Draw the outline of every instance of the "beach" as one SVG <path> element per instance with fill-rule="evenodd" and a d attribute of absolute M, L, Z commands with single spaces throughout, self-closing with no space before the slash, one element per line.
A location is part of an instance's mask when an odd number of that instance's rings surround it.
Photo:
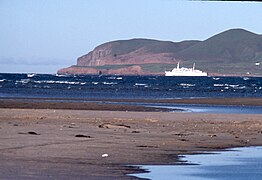
<path fill-rule="evenodd" d="M 221 150 L 225 148 L 262 145 L 262 114 L 220 114 L 173 112 L 167 112 L 158 108 L 113 104 L 99 104 L 95 102 L 72 102 L 26 101 L 5 99 L 0 102 L 0 136 L 1 140 L 0 153 L 0 173 L 2 179 L 120 179 L 138 179 L 127 175 L 144 171 L 132 165 L 174 164 L 179 163 L 178 155 L 193 154 L 203 151 Z M 186 100 L 190 103 L 200 103 L 204 101 L 215 104 L 222 101 L 225 106 L 234 103 L 260 106 L 261 98 L 237 98 L 233 99 Z"/>

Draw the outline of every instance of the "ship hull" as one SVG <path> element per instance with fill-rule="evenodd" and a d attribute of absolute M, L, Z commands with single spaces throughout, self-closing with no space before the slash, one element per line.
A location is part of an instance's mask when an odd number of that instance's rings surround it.
<path fill-rule="evenodd" d="M 208 76 L 207 73 L 179 73 L 169 72 L 165 72 L 165 76 L 196 76 L 200 77 L 204 76 Z"/>

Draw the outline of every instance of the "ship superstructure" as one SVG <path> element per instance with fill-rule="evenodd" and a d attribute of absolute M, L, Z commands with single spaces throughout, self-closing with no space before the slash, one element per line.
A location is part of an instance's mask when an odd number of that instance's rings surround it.
<path fill-rule="evenodd" d="M 192 68 L 187 68 L 181 67 L 180 69 L 180 65 L 178 61 L 177 66 L 177 67 L 170 71 L 165 71 L 165 76 L 206 76 L 208 75 L 207 72 L 204 72 L 200 70 L 195 69 L 195 63 L 194 63 Z"/>

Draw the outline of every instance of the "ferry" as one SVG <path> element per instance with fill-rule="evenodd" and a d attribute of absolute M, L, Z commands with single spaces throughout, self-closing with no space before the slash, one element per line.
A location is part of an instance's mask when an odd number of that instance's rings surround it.
<path fill-rule="evenodd" d="M 165 71 L 165 76 L 208 76 L 207 72 L 204 72 L 200 70 L 195 69 L 195 63 L 194 63 L 192 68 L 187 68 L 181 67 L 181 69 L 178 61 L 177 66 L 177 67 L 170 71 Z"/>

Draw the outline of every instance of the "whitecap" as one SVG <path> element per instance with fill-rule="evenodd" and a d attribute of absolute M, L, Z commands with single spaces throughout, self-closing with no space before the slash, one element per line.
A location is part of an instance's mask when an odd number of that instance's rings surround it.
<path fill-rule="evenodd" d="M 63 84 L 69 84 L 73 85 L 76 84 L 80 84 L 80 82 L 76 82 L 66 81 L 58 81 L 58 83 Z"/>
<path fill-rule="evenodd" d="M 231 84 L 229 85 L 230 84 L 225 84 L 225 88 L 223 89 L 230 89 L 228 88 L 239 89 L 245 89 L 246 87 L 247 86 L 243 86 Z"/>
<path fill-rule="evenodd" d="M 92 84 L 96 85 L 100 83 L 98 82 L 92 82 Z"/>
<path fill-rule="evenodd" d="M 56 74 L 54 75 L 57 77 L 67 77 L 69 75 Z"/>
<path fill-rule="evenodd" d="M 212 77 L 213 80 L 219 80 L 221 78 L 216 77 Z"/>
<path fill-rule="evenodd" d="M 124 78 L 120 77 L 115 78 L 118 80 L 122 80 Z"/>
<path fill-rule="evenodd" d="M 5 79 L 1 79 L 0 82 L 5 82 L 7 80 Z"/>
<path fill-rule="evenodd" d="M 39 83 L 39 84 L 43 83 L 52 84 L 68 84 L 72 85 L 76 84 L 80 84 L 80 82 L 65 81 L 60 81 L 48 80 L 44 80 L 42 81 L 32 81 L 35 83 Z"/>
<path fill-rule="evenodd" d="M 214 87 L 221 87 L 225 86 L 225 84 L 213 84 Z"/>
<path fill-rule="evenodd" d="M 31 73 L 26 75 L 28 76 L 26 77 L 30 78 L 35 76 L 37 74 Z"/>
<path fill-rule="evenodd" d="M 195 84 L 191 84 L 181 83 L 180 86 L 188 87 L 192 87 L 196 85 Z"/>
<path fill-rule="evenodd" d="M 235 85 L 231 84 L 233 85 L 229 85 L 227 86 L 234 88 L 236 88 L 240 85 Z"/>
<path fill-rule="evenodd" d="M 102 84 L 107 85 L 115 85 L 119 83 L 114 82 L 102 82 Z"/>
<path fill-rule="evenodd" d="M 113 80 L 117 78 L 118 77 L 113 76 L 109 76 L 111 77 L 107 77 L 106 79 L 113 79 Z"/>
<path fill-rule="evenodd" d="M 244 76 L 243 80 L 249 80 L 251 78 L 245 77 Z"/>
<path fill-rule="evenodd" d="M 18 80 L 17 79 L 16 83 L 20 83 L 25 84 L 29 83 L 31 81 L 28 79 L 21 79 L 20 81 Z"/>
<path fill-rule="evenodd" d="M 135 83 L 135 86 L 147 86 L 147 84 L 139 83 Z"/>
<path fill-rule="evenodd" d="M 240 86 L 238 87 L 234 88 L 236 89 L 245 89 L 247 87 L 245 86 Z"/>

